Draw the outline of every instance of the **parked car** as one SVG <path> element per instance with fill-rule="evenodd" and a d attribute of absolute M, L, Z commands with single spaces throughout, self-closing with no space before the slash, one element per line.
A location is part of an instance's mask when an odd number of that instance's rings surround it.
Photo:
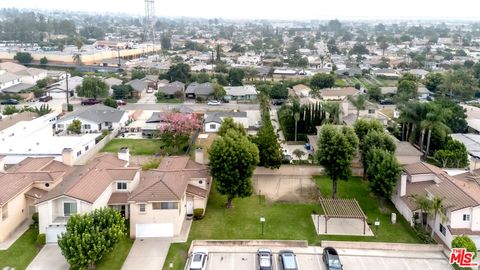
<path fill-rule="evenodd" d="M 284 105 L 282 104 L 286 101 L 283 99 L 272 99 L 271 103 L 273 104 L 271 105 L 279 105 L 277 106 Z"/>
<path fill-rule="evenodd" d="M 0 105 L 1 104 L 4 105 L 16 105 L 20 103 L 15 99 L 9 99 L 1 101 Z"/>
<path fill-rule="evenodd" d="M 125 101 L 121 100 L 116 100 L 118 106 L 126 105 L 127 103 Z"/>
<path fill-rule="evenodd" d="M 52 96 L 41 96 L 39 99 L 40 102 L 47 102 L 53 99 Z"/>
<path fill-rule="evenodd" d="M 207 105 L 212 106 L 217 106 L 221 105 L 221 102 L 217 100 L 211 100 L 207 102 Z"/>
<path fill-rule="evenodd" d="M 86 99 L 81 101 L 81 105 L 94 105 L 102 102 L 100 100 L 92 99 Z"/>
<path fill-rule="evenodd" d="M 289 250 L 284 250 L 280 251 L 278 256 L 279 262 L 279 268 L 282 270 L 298 270 L 297 262 L 296 260 L 296 256 L 293 251 Z"/>
<path fill-rule="evenodd" d="M 271 270 L 273 269 L 272 262 L 272 253 L 270 249 L 263 248 L 259 248 L 257 252 L 257 256 L 259 268 L 257 269 L 262 270 Z"/>
<path fill-rule="evenodd" d="M 154 91 L 154 90 L 150 88 L 146 90 L 146 93 L 153 93 Z"/>
<path fill-rule="evenodd" d="M 323 251 L 323 255 L 322 258 L 326 266 L 326 270 L 343 270 L 343 266 L 340 261 L 337 251 L 334 248 L 330 247 L 325 247 Z"/>
<path fill-rule="evenodd" d="M 194 249 L 193 253 L 192 254 L 188 270 L 205 270 L 207 266 L 208 254 L 208 250 L 204 249 Z"/>

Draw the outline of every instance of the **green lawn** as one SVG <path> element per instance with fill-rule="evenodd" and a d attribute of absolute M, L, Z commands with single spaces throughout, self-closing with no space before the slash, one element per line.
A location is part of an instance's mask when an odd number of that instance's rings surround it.
<path fill-rule="evenodd" d="M 18 269 L 26 269 L 30 263 L 38 253 L 39 251 L 35 243 L 38 232 L 38 228 L 32 229 L 30 227 L 9 249 L 0 251 L 0 270 L 7 266 L 11 268 Z"/>
<path fill-rule="evenodd" d="M 334 236 L 322 237 L 322 239 L 339 240 L 366 241 L 392 242 L 411 243 L 420 243 L 412 228 L 398 212 L 390 201 L 384 202 L 383 211 L 380 208 L 381 199 L 369 193 L 368 182 L 362 180 L 358 177 L 353 177 L 347 181 L 338 181 L 338 185 L 337 198 L 356 198 L 361 207 L 368 219 L 368 222 L 373 223 L 377 217 L 381 224 L 378 232 L 377 237 L 364 237 L 342 236 Z M 330 197 L 332 192 L 332 181 L 327 177 L 318 175 L 315 179 L 323 196 Z M 391 224 L 391 212 L 397 213 L 397 224 Z M 375 228 L 371 225 L 371 229 L 375 232 Z"/>
<path fill-rule="evenodd" d="M 208 203 L 206 214 L 204 219 L 193 223 L 187 243 L 171 245 L 163 270 L 168 270 L 168 262 L 173 261 L 175 270 L 183 269 L 191 241 L 198 239 L 260 239 L 301 240 L 307 240 L 310 245 L 318 245 L 321 240 L 393 242 L 421 243 L 416 237 L 413 230 L 399 213 L 389 201 L 383 206 L 384 212 L 380 211 L 379 198 L 370 195 L 367 183 L 358 178 L 353 177 L 348 181 L 339 181 L 337 197 L 342 198 L 356 198 L 368 218 L 368 222 L 373 222 L 377 217 L 381 223 L 377 237 L 349 236 L 317 236 L 311 217 L 312 211 L 322 212 L 321 207 L 317 204 L 283 203 L 260 203 L 257 196 L 234 200 L 234 209 L 224 209 L 226 198 L 218 193 L 213 185 Z M 314 178 L 324 196 L 331 196 L 331 180 L 327 177 L 322 176 Z M 262 237 L 259 219 L 263 215 L 266 219 L 264 235 Z M 390 215 L 393 210 L 397 213 L 397 224 L 391 224 Z"/>
<path fill-rule="evenodd" d="M 133 240 L 127 237 L 120 241 L 109 254 L 106 255 L 101 261 L 97 263 L 95 269 L 100 270 L 120 270 L 133 244 Z"/>
<path fill-rule="evenodd" d="M 110 141 L 102 150 L 102 152 L 110 152 L 117 153 L 121 147 L 128 147 L 131 155 L 154 155 L 159 152 L 160 149 L 163 145 L 161 141 L 157 139 L 117 139 L 117 138 Z"/>

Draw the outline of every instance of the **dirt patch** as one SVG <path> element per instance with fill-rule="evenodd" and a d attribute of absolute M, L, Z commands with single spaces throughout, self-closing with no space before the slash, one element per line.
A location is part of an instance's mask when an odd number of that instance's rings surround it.
<path fill-rule="evenodd" d="M 265 196 L 266 200 L 273 202 L 305 202 L 309 203 L 313 202 L 317 202 L 320 196 L 320 192 L 318 187 L 311 177 L 303 176 L 297 176 L 261 175 L 253 176 L 253 182 L 254 190 L 257 195 Z"/>
<path fill-rule="evenodd" d="M 141 156 L 135 155 L 137 156 L 130 156 L 130 167 L 141 167 L 145 164 L 150 162 L 153 160 L 158 159 L 157 157 L 153 156 Z"/>
<path fill-rule="evenodd" d="M 195 143 L 196 147 L 200 147 L 204 149 L 204 160 L 208 160 L 208 150 L 211 146 L 213 143 L 213 141 L 219 136 L 215 133 L 201 133 L 203 134 L 199 134 Z"/>

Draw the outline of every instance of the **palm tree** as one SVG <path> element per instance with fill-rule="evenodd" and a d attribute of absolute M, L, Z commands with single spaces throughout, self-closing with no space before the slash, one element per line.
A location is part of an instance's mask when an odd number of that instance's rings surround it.
<path fill-rule="evenodd" d="M 325 112 L 328 113 L 328 120 L 326 117 L 324 120 L 326 123 L 333 124 L 337 125 L 340 124 L 340 108 L 339 103 L 335 102 L 325 102 L 323 106 Z"/>
<path fill-rule="evenodd" d="M 427 196 L 423 195 L 418 195 L 418 194 L 410 197 L 414 202 L 417 208 L 418 211 L 419 209 L 421 214 L 422 220 L 422 224 L 424 224 L 426 230 L 427 226 L 427 222 L 426 215 L 427 217 L 429 212 L 430 214 L 432 207 L 432 203 L 430 199 Z"/>
<path fill-rule="evenodd" d="M 81 55 L 79 54 L 74 54 L 72 57 L 73 61 L 78 65 L 81 65 L 82 64 Z"/>
<path fill-rule="evenodd" d="M 300 114 L 299 112 L 295 112 L 294 114 L 295 126 L 295 143 L 297 140 L 297 124 L 300 119 Z"/>
<path fill-rule="evenodd" d="M 348 99 L 356 109 L 357 111 L 356 115 L 358 120 L 360 110 L 364 110 L 366 109 L 367 101 L 367 95 L 365 94 L 359 94 L 355 96 L 349 96 Z"/>
<path fill-rule="evenodd" d="M 445 135 L 450 132 L 450 128 L 443 122 L 451 116 L 451 110 L 443 108 L 437 105 L 429 103 L 427 107 L 428 114 L 427 112 L 425 119 L 421 123 L 422 133 L 422 137 L 421 148 L 423 145 L 423 138 L 426 130 L 428 130 L 426 151 L 424 153 L 424 157 L 428 156 L 430 148 L 430 145 L 432 130 L 435 129 Z M 423 151 L 423 148 L 420 149 Z"/>
<path fill-rule="evenodd" d="M 447 215 L 446 217 L 444 210 L 446 209 L 443 206 L 443 198 L 436 196 L 431 199 L 431 207 L 430 212 L 433 216 L 433 221 L 434 225 L 432 226 L 435 226 L 435 224 L 437 217 L 440 217 L 443 224 L 447 219 Z M 432 237 L 433 239 L 434 235 L 434 228 L 432 228 L 431 238 Z"/>
<path fill-rule="evenodd" d="M 404 140 L 408 141 L 413 138 L 414 139 L 411 135 L 416 129 L 420 124 L 421 120 L 425 118 L 426 112 L 426 106 L 424 103 L 414 102 L 407 102 L 409 103 L 399 105 L 399 109 L 401 113 L 399 119 L 402 124 L 403 128 Z"/>

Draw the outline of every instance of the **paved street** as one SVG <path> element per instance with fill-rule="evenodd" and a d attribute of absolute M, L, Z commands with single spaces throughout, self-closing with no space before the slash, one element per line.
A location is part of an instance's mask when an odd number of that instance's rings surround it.
<path fill-rule="evenodd" d="M 57 244 L 46 244 L 39 253 L 30 264 L 27 268 L 27 270 L 69 270 L 69 265 L 66 260 L 61 253 L 61 250 Z"/>

